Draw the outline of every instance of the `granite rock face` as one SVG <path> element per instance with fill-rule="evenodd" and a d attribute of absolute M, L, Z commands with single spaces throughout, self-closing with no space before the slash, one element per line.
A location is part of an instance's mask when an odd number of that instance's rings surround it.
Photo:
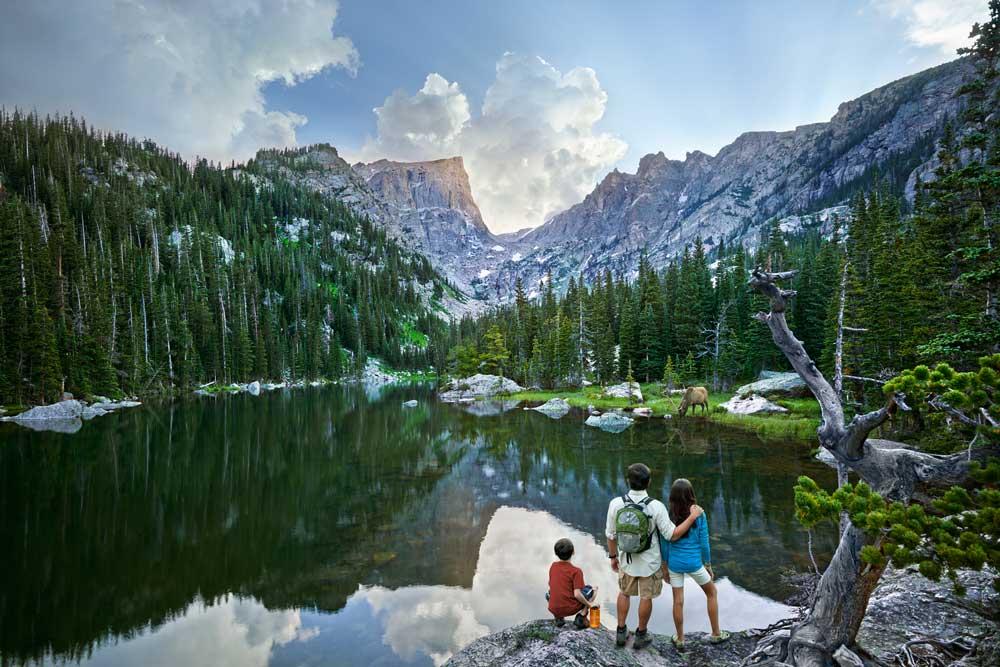
<path fill-rule="evenodd" d="M 20 422 L 42 420 L 69 419 L 81 418 L 86 404 L 78 400 L 70 399 L 48 405 L 36 406 L 14 417 L 14 421 Z"/>
<path fill-rule="evenodd" d="M 747 132 L 712 156 L 699 151 L 689 152 L 683 160 L 669 159 L 662 152 L 643 156 L 635 173 L 611 171 L 584 200 L 532 230 L 510 236 L 520 255 L 519 262 L 507 262 L 497 268 L 495 278 L 508 293 L 517 277 L 532 291 L 549 271 L 558 287 L 563 289 L 571 276 L 589 282 L 606 270 L 633 276 L 644 249 L 654 266 L 662 265 L 700 237 L 709 250 L 723 241 L 756 244 L 761 226 L 775 217 L 786 230 L 814 227 L 830 234 L 836 218 L 849 215 L 843 201 L 871 170 L 891 159 L 903 163 L 904 169 L 927 176 L 933 157 L 933 140 L 941 134 L 945 120 L 956 116 L 963 101 L 953 95 L 973 69 L 967 59 L 961 59 L 897 80 L 843 104 L 829 121 L 804 125 L 788 131 Z"/>
<path fill-rule="evenodd" d="M 763 371 L 757 381 L 739 387 L 736 391 L 737 396 L 746 397 L 754 394 L 765 397 L 807 397 L 812 395 L 804 381 L 796 372 L 783 372 Z"/>
<path fill-rule="evenodd" d="M 753 394 L 744 398 L 739 395 L 735 395 L 730 399 L 719 406 L 732 414 L 748 415 L 757 414 L 780 414 L 789 412 L 786 408 L 771 402 L 761 396 Z"/>
<path fill-rule="evenodd" d="M 885 573 L 870 600 L 868 610 L 857 635 L 857 644 L 873 656 L 887 664 L 894 664 L 894 656 L 907 641 L 920 638 L 948 640 L 967 635 L 981 640 L 998 634 L 997 620 L 1000 616 L 1000 594 L 991 586 L 995 573 L 988 571 L 960 571 L 959 580 L 968 590 L 963 598 L 955 594 L 949 580 L 934 582 L 922 576 L 912 568 L 901 570 L 890 570 Z M 991 663 L 969 662 L 964 664 L 997 664 Z"/>
<path fill-rule="evenodd" d="M 454 655 L 445 665 L 451 667 L 548 667 L 556 665 L 570 667 L 593 667 L 597 666 L 622 667 L 737 667 L 744 656 L 751 652 L 755 639 L 744 633 L 734 633 L 728 641 L 717 645 L 709 643 L 704 633 L 687 633 L 685 652 L 676 651 L 668 637 L 653 634 L 653 644 L 637 652 L 631 648 L 631 638 L 625 648 L 616 648 L 614 633 L 606 628 L 575 630 L 569 625 L 557 629 L 549 619 L 528 622 L 479 639 Z"/>
<path fill-rule="evenodd" d="M 541 405 L 535 407 L 530 409 L 540 412 L 553 419 L 558 419 L 564 416 L 570 411 L 571 407 L 565 399 L 556 397 Z"/>
<path fill-rule="evenodd" d="M 640 386 L 637 382 L 628 383 L 624 382 L 617 385 L 610 386 L 604 389 L 603 395 L 608 398 L 630 398 L 638 402 L 643 402 L 643 397 Z"/>
<path fill-rule="evenodd" d="M 446 402 L 455 402 L 464 400 L 501 395 L 522 391 L 522 387 L 512 380 L 500 376 L 485 374 L 476 374 L 467 378 L 452 381 L 447 390 L 439 394 L 439 399 Z"/>

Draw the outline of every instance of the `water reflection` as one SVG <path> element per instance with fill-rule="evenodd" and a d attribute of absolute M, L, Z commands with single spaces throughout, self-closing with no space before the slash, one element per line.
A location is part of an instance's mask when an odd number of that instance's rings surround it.
<path fill-rule="evenodd" d="M 470 415 L 462 405 L 437 404 L 426 388 L 390 388 L 376 395 L 349 388 L 323 388 L 149 406 L 89 422 L 78 434 L 37 433 L 0 423 L 0 623 L 0 664 L 77 660 L 99 664 L 149 663 L 153 654 L 173 656 L 169 664 L 255 664 L 259 653 L 271 664 L 433 664 L 477 636 L 546 613 L 543 596 L 552 543 L 565 534 L 577 544 L 577 561 L 609 601 L 615 586 L 603 549 L 603 522 L 608 499 L 621 491 L 622 470 L 635 459 L 651 464 L 661 497 L 675 476 L 691 477 L 710 516 L 725 627 L 760 626 L 786 611 L 773 601 L 788 593 L 774 574 L 778 568 L 805 568 L 804 537 L 791 515 L 791 483 L 806 472 L 832 486 L 832 471 L 809 460 L 806 447 L 767 442 L 729 431 L 642 421 L 620 436 L 589 429 L 576 411 L 556 422 L 536 412 L 498 406 Z M 166 647 L 213 637 L 233 658 Z M 692 585 L 687 608 L 691 630 L 705 627 L 703 595 Z M 669 593 L 655 609 L 654 630 L 669 630 Z M 821 556 L 832 547 L 832 534 L 817 539 Z M 415 408 L 402 408 L 407 399 L 419 400 Z"/>

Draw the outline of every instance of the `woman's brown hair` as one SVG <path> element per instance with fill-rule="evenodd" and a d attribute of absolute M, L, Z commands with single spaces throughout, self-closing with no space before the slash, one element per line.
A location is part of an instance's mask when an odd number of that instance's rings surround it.
<path fill-rule="evenodd" d="M 691 508 L 696 502 L 695 496 L 692 484 L 686 478 L 679 478 L 672 483 L 669 498 L 669 515 L 672 522 L 678 525 L 689 517 Z"/>

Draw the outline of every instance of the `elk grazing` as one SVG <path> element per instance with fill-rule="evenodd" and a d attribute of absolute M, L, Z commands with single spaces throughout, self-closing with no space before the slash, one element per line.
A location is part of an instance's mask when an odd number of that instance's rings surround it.
<path fill-rule="evenodd" d="M 693 406 L 702 406 L 702 414 L 706 414 L 708 407 L 708 391 L 704 386 L 698 387 L 690 387 L 686 388 L 682 400 L 678 409 L 678 413 L 681 417 L 685 416 L 687 409 Z"/>

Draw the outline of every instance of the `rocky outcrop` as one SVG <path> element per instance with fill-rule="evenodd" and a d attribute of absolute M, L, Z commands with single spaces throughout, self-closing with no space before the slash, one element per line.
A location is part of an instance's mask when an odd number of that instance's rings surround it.
<path fill-rule="evenodd" d="M 453 380 L 445 391 L 439 393 L 439 399 L 446 402 L 456 402 L 469 399 L 473 400 L 479 398 L 509 394 L 522 391 L 522 387 L 512 380 L 500 376 L 484 374 L 477 374 L 464 379 Z"/>
<path fill-rule="evenodd" d="M 628 383 L 624 382 L 617 385 L 610 386 L 604 389 L 603 396 L 607 398 L 620 398 L 631 399 L 637 402 L 643 402 L 643 397 L 640 386 L 637 382 Z"/>
<path fill-rule="evenodd" d="M 787 409 L 770 401 L 760 396 L 753 394 L 745 398 L 737 394 L 719 406 L 731 414 L 747 415 L 760 414 L 781 414 L 788 413 Z"/>
<path fill-rule="evenodd" d="M 14 417 L 13 420 L 17 422 L 41 420 L 68 419 L 80 418 L 86 405 L 84 402 L 72 399 L 48 405 L 36 406 Z"/>
<path fill-rule="evenodd" d="M 605 628 L 576 630 L 569 624 L 557 629 L 551 620 L 535 620 L 481 638 L 454 655 L 445 665 L 451 667 L 548 667 L 556 665 L 570 667 L 593 667 L 597 666 L 634 667 L 737 667 L 744 656 L 752 650 L 755 640 L 749 633 L 733 633 L 729 640 L 720 644 L 711 644 L 704 633 L 687 633 L 684 652 L 678 651 L 666 636 L 653 635 L 653 644 L 639 651 L 631 649 L 631 638 L 625 648 L 616 648 L 614 632 Z"/>
<path fill-rule="evenodd" d="M 585 424 L 612 433 L 620 433 L 626 429 L 634 423 L 633 419 L 619 412 L 614 411 L 596 415 L 592 414 L 586 419 Z"/>
<path fill-rule="evenodd" d="M 89 405 L 86 402 L 70 398 L 53 404 L 34 407 L 13 417 L 0 418 L 4 421 L 11 421 L 36 431 L 46 431 L 70 434 L 79 431 L 83 422 L 102 416 L 121 409 L 140 406 L 141 402 L 128 400 L 113 402 L 104 397 L 95 397 L 97 401 Z"/>
<path fill-rule="evenodd" d="M 906 642 L 924 638 L 946 641 L 965 636 L 971 638 L 977 643 L 997 633 L 997 619 L 1000 614 L 1000 594 L 993 587 L 992 583 L 996 573 L 988 570 L 983 572 L 961 571 L 958 580 L 966 589 L 965 596 L 957 596 L 949 580 L 934 582 L 922 576 L 912 568 L 901 570 L 890 570 L 885 573 L 870 600 L 867 612 L 857 635 L 857 644 L 865 651 L 884 664 L 896 664 L 894 658 Z M 994 662 L 971 661 L 962 664 L 977 665 L 998 664 Z M 951 660 L 938 664 L 950 664 Z"/>
<path fill-rule="evenodd" d="M 551 418 L 556 419 L 562 418 L 570 411 L 571 407 L 565 399 L 557 397 L 552 399 L 541 405 L 531 408 L 532 410 L 540 412 Z"/>
<path fill-rule="evenodd" d="M 762 371 L 757 381 L 739 387 L 736 391 L 736 396 L 747 397 L 754 394 L 765 397 L 783 397 L 787 398 L 812 396 L 803 379 L 796 372 L 784 372 Z"/>

